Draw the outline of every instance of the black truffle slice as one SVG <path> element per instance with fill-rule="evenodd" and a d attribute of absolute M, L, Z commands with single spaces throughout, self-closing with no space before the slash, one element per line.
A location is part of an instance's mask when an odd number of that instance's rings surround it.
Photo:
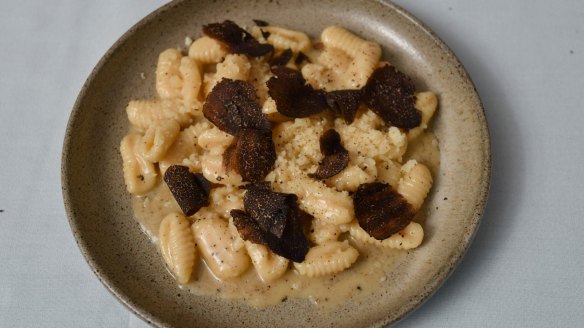
<path fill-rule="evenodd" d="M 326 157 L 320 162 L 316 172 L 308 175 L 315 179 L 326 179 L 340 173 L 348 165 L 349 159 L 349 152 L 342 146 L 340 136 L 334 129 L 330 129 L 323 134 L 320 139 L 320 145 L 321 153 Z"/>
<path fill-rule="evenodd" d="M 285 211 L 287 213 L 286 220 L 286 224 L 281 237 L 278 237 L 269 231 L 264 230 L 256 218 L 247 213 L 240 210 L 232 210 L 231 214 L 234 220 L 233 222 L 242 238 L 249 241 L 267 246 L 275 253 L 296 262 L 303 262 L 309 249 L 309 242 L 304 233 L 304 221 L 311 220 L 312 217 L 299 209 L 295 201 L 293 203 L 284 204 L 289 207 Z"/>
<path fill-rule="evenodd" d="M 415 86 L 409 77 L 390 65 L 387 65 L 375 70 L 364 89 L 363 99 L 368 106 L 387 123 L 400 128 L 411 129 L 421 124 L 421 113 L 414 107 L 415 103 Z"/>
<path fill-rule="evenodd" d="M 391 185 L 377 182 L 360 185 L 353 197 L 354 208 L 356 217 L 360 226 L 371 236 L 379 240 L 385 239 L 405 228 L 411 221 L 415 214 L 413 207 L 398 193 L 392 189 Z"/>
<path fill-rule="evenodd" d="M 287 218 L 291 215 L 290 210 L 295 206 L 297 199 L 296 195 L 291 194 L 279 193 L 264 189 L 252 188 L 247 191 L 244 196 L 244 206 L 246 210 L 258 223 L 263 230 L 269 232 L 279 238 L 281 238 L 287 223 Z"/>
<path fill-rule="evenodd" d="M 201 173 L 194 174 L 189 171 L 188 167 L 179 165 L 171 165 L 166 171 L 164 175 L 164 180 L 168 186 L 172 194 L 183 212 L 186 216 L 190 216 L 194 214 L 202 207 L 209 205 L 208 197 L 210 190 L 210 184 Z"/>
<path fill-rule="evenodd" d="M 305 61 L 311 62 L 310 61 L 309 59 L 303 52 L 299 52 L 295 60 L 295 64 L 298 65 Z"/>
<path fill-rule="evenodd" d="M 275 147 L 272 140 L 271 131 L 264 131 L 249 129 L 242 129 L 236 143 L 235 148 L 230 155 L 229 162 L 232 166 L 242 177 L 243 181 L 250 182 L 257 182 L 262 180 L 272 169 L 276 159 Z"/>
<path fill-rule="evenodd" d="M 339 90 L 335 91 L 327 92 L 326 96 L 326 100 L 328 105 L 335 113 L 343 118 L 347 124 L 351 124 L 353 122 L 359 107 L 361 101 L 362 91 L 360 90 Z"/>
<path fill-rule="evenodd" d="M 261 44 L 249 33 L 230 20 L 226 20 L 223 22 L 210 24 L 203 26 L 203 33 L 208 36 L 224 43 L 232 53 L 249 55 L 253 57 L 259 57 L 274 51 L 273 45 L 267 44 Z"/>
<path fill-rule="evenodd" d="M 289 62 L 292 57 L 293 53 L 291 49 L 289 48 L 284 51 L 278 56 L 271 59 L 269 63 L 271 67 L 278 66 L 284 66 Z"/>
<path fill-rule="evenodd" d="M 271 185 L 269 181 L 259 181 L 261 182 L 256 182 L 247 184 L 245 185 L 239 186 L 239 189 L 244 190 L 265 190 L 269 191 L 271 187 Z"/>
<path fill-rule="evenodd" d="M 278 112 L 286 116 L 296 118 L 305 117 L 322 112 L 327 108 L 326 97 L 324 92 L 319 90 L 314 90 L 309 84 L 308 86 L 300 71 L 281 66 L 272 69 L 274 76 L 267 81 L 268 91 L 269 95 L 275 100 Z"/>
<path fill-rule="evenodd" d="M 245 128 L 263 130 L 269 131 L 271 127 L 269 122 L 264 114 L 262 113 L 260 105 L 257 103 L 255 89 L 250 83 L 244 81 L 227 79 L 224 78 L 214 87 L 207 97 L 203 107 L 203 115 L 221 130 L 226 132 L 235 136 L 239 135 L 241 129 Z"/>
<path fill-rule="evenodd" d="M 253 21 L 256 25 L 260 27 L 264 27 L 269 25 L 269 23 L 263 20 L 255 19 L 253 19 Z"/>

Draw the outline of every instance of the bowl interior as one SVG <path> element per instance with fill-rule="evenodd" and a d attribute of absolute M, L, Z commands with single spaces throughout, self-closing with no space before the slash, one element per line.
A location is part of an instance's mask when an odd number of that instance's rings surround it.
<path fill-rule="evenodd" d="M 397 321 L 426 299 L 441 284 L 463 255 L 477 228 L 487 196 L 490 170 L 490 149 L 485 117 L 476 91 L 458 60 L 436 36 L 410 15 L 392 4 L 372 1 L 260 1 L 241 2 L 221 1 L 178 1 L 165 6 L 147 17 L 124 35 L 101 60 L 87 81 L 72 112 L 64 144 L 62 170 L 64 198 L 73 232 L 83 254 L 98 277 L 121 301 L 147 321 L 159 326 L 280 326 L 330 326 L 341 327 L 378 326 Z M 203 24 L 230 19 L 244 26 L 251 26 L 253 19 L 262 19 L 272 23 L 304 31 L 316 38 L 324 27 L 335 24 L 345 27 L 363 37 L 383 45 L 384 57 L 413 78 L 419 90 L 432 90 L 439 95 L 439 111 L 433 125 L 441 150 L 441 167 L 429 199 L 429 213 L 425 226 L 425 241 L 421 247 L 408 253 L 390 278 L 370 297 L 360 304 L 347 304 L 329 312 L 319 311 L 308 302 L 292 300 L 264 310 L 258 310 L 243 304 L 196 296 L 180 289 L 164 267 L 155 248 L 133 219 L 130 197 L 124 188 L 119 151 L 119 142 L 128 129 L 125 107 L 130 99 L 155 97 L 154 74 L 158 53 L 169 47 L 184 47 L 185 36 L 198 37 Z"/>

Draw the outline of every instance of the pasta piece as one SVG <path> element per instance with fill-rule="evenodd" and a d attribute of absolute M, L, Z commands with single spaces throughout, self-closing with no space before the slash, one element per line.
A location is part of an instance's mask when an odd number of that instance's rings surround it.
<path fill-rule="evenodd" d="M 200 134 L 198 138 L 198 142 L 199 146 L 209 153 L 216 154 L 223 154 L 224 150 L 229 147 L 233 141 L 234 137 L 214 126 L 212 128 L 208 129 Z"/>
<path fill-rule="evenodd" d="M 193 269 L 197 255 L 194 241 L 189 222 L 183 215 L 176 213 L 170 213 L 161 222 L 159 230 L 159 244 L 160 250 L 165 261 L 169 268 L 174 274 L 179 283 L 184 284 L 189 282 Z"/>
<path fill-rule="evenodd" d="M 416 98 L 415 107 L 417 109 L 422 113 L 421 124 L 417 127 L 408 131 L 408 140 L 412 140 L 419 136 L 427 129 L 428 125 L 434 114 L 437 108 L 438 102 L 436 95 L 432 92 L 421 92 L 416 94 Z"/>
<path fill-rule="evenodd" d="M 183 128 L 188 126 L 193 122 L 194 111 L 185 107 L 180 99 L 157 99 L 153 100 L 134 100 L 130 101 L 126 109 L 126 110 L 130 123 L 140 131 L 144 131 L 149 127 L 162 121 L 171 120 L 177 121 Z"/>
<path fill-rule="evenodd" d="M 209 196 L 210 205 L 209 206 L 213 212 L 227 220 L 231 218 L 230 211 L 233 209 L 243 209 L 243 190 L 233 186 L 229 185 L 230 186 L 224 186 L 211 189 Z"/>
<path fill-rule="evenodd" d="M 196 221 L 192 226 L 196 244 L 209 268 L 218 279 L 227 279 L 236 277 L 245 272 L 249 268 L 250 260 L 244 249 L 235 249 L 234 244 L 238 236 L 234 236 L 229 229 L 227 221 L 220 219 L 216 214 L 211 214 L 204 218 Z"/>
<path fill-rule="evenodd" d="M 421 243 L 423 241 L 424 233 L 422 226 L 418 223 L 414 222 L 410 222 L 405 228 L 398 232 L 383 240 L 378 240 L 372 237 L 364 230 L 359 226 L 357 222 L 350 223 L 347 228 L 352 238 L 358 241 L 384 247 L 396 249 L 410 249 L 418 247 Z"/>
<path fill-rule="evenodd" d="M 351 266 L 357 259 L 359 254 L 357 250 L 349 245 L 347 241 L 341 242 L 337 241 L 322 245 L 319 245 L 311 248 L 307 254 L 305 260 L 301 263 L 294 263 L 295 267 L 301 275 L 312 277 L 327 275 L 343 271 Z"/>
<path fill-rule="evenodd" d="M 228 53 L 224 46 L 218 41 L 207 36 L 203 36 L 192 43 L 189 48 L 188 56 L 196 60 L 201 63 L 206 64 L 213 64 L 221 62 L 226 57 Z"/>
<path fill-rule="evenodd" d="M 326 180 L 327 185 L 334 187 L 338 190 L 344 190 L 352 192 L 356 191 L 359 185 L 375 181 L 377 174 L 377 170 L 375 160 L 370 158 L 366 158 L 361 156 L 352 156 L 351 161 L 345 169 L 336 175 Z"/>
<path fill-rule="evenodd" d="M 252 35 L 260 41 L 265 40 L 266 43 L 273 45 L 275 49 L 282 50 L 291 49 L 294 53 L 303 52 L 308 52 L 311 48 L 311 42 L 309 37 L 304 33 L 276 26 L 262 26 L 264 27 L 254 26 L 252 30 Z M 264 38 L 262 31 L 269 33 L 269 37 Z"/>
<path fill-rule="evenodd" d="M 322 52 L 318 58 L 319 63 L 336 73 L 341 74 L 345 72 L 351 63 L 352 58 L 339 48 L 330 47 L 326 47 Z"/>
<path fill-rule="evenodd" d="M 140 142 L 140 135 L 133 133 L 125 136 L 122 140 L 120 146 L 120 151 L 123 162 L 123 172 L 125 184 L 128 191 L 129 192 L 134 195 L 143 195 L 155 186 L 157 182 L 157 175 L 156 170 L 153 164 L 145 159 L 143 157 L 137 150 L 138 143 Z"/>
<path fill-rule="evenodd" d="M 377 178 L 382 182 L 390 184 L 394 189 L 397 189 L 401 175 L 401 165 L 397 162 L 383 156 L 381 156 L 376 160 L 377 174 L 378 172 Z"/>
<path fill-rule="evenodd" d="M 338 26 L 332 26 L 327 28 L 322 32 L 321 37 L 323 44 L 327 47 L 337 48 L 342 50 L 346 53 L 353 59 L 343 76 L 343 88 L 348 89 L 359 89 L 364 86 L 375 69 L 381 57 L 381 49 L 377 43 L 363 40 L 350 32 Z"/>
<path fill-rule="evenodd" d="M 151 125 L 146 131 L 140 142 L 139 151 L 145 159 L 153 163 L 161 160 L 165 155 L 167 151 L 173 144 L 180 132 L 180 126 L 175 120 L 168 120 L 160 123 L 160 125 Z"/>
<path fill-rule="evenodd" d="M 310 232 L 308 234 L 308 239 L 315 244 L 320 245 L 328 243 L 337 241 L 340 236 L 341 232 L 339 226 L 334 224 L 330 224 L 319 220 L 312 220 Z"/>
<path fill-rule="evenodd" d="M 199 160 L 202 150 L 197 145 L 198 137 L 201 133 L 201 131 L 211 128 L 211 124 L 204 120 L 199 122 L 180 132 L 178 137 L 173 144 L 167 151 L 163 159 L 159 160 L 159 167 L 162 174 L 164 174 L 169 167 L 174 164 L 182 164 L 187 158 L 188 160 L 187 165 L 195 172 L 199 172 L 201 169 L 200 160 Z"/>
<path fill-rule="evenodd" d="M 223 154 L 207 153 L 202 155 L 201 162 L 202 172 L 205 178 L 209 181 L 213 183 L 220 184 L 229 184 L 238 186 L 243 184 L 243 180 L 240 174 L 232 170 L 227 171 L 225 165 L 223 165 Z"/>
<path fill-rule="evenodd" d="M 204 90 L 206 96 L 211 91 L 216 84 L 224 78 L 235 80 L 242 80 L 247 81 L 249 77 L 251 65 L 246 55 L 228 54 L 223 62 L 216 65 L 216 73 L 212 75 L 205 75 L 205 83 Z"/>
<path fill-rule="evenodd" d="M 202 107 L 199 97 L 202 84 L 202 76 L 197 63 L 193 58 L 187 57 L 182 57 L 179 70 L 183 79 L 182 92 L 181 90 L 184 105 L 199 115 L 202 115 Z"/>
<path fill-rule="evenodd" d="M 287 271 L 289 264 L 289 260 L 274 253 L 264 245 L 257 244 L 246 241 L 245 246 L 258 275 L 262 281 L 267 282 L 273 281 L 279 278 Z"/>
<path fill-rule="evenodd" d="M 416 211 L 420 209 L 433 183 L 432 176 L 428 168 L 424 165 L 419 163 L 415 160 L 411 160 L 402 166 L 401 170 L 403 175 L 398 185 L 397 192 L 403 196 L 414 208 Z"/>
<path fill-rule="evenodd" d="M 331 91 L 343 88 L 337 87 L 335 83 L 339 80 L 338 76 L 334 74 L 334 72 L 319 64 L 315 63 L 310 63 L 302 66 L 301 72 L 306 81 L 315 89 L 323 89 L 327 91 Z"/>
<path fill-rule="evenodd" d="M 156 90 L 161 98 L 173 98 L 180 97 L 183 82 L 180 73 L 179 68 L 181 64 L 181 59 L 182 55 L 179 50 L 173 48 L 163 51 L 159 56 L 156 71 Z"/>

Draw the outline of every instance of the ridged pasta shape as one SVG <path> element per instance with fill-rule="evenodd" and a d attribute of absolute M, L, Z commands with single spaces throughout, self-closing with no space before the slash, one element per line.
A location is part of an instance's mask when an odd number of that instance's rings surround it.
<path fill-rule="evenodd" d="M 123 174 L 126 187 L 129 192 L 134 195 L 143 195 L 154 187 L 157 182 L 157 173 L 153 164 L 144 158 L 139 152 L 137 147 L 142 137 L 138 134 L 132 133 L 125 136 L 122 140 L 120 146 L 120 151 L 123 162 Z"/>
<path fill-rule="evenodd" d="M 150 126 L 166 120 L 174 120 L 178 122 L 182 128 L 186 127 L 192 123 L 194 112 L 184 106 L 181 100 L 176 98 L 171 99 L 137 100 L 131 100 L 126 108 L 127 115 L 130 123 L 140 131 L 144 131 Z"/>
<path fill-rule="evenodd" d="M 264 245 L 257 244 L 246 241 L 245 245 L 247 252 L 258 275 L 263 282 L 271 282 L 276 280 L 282 276 L 288 270 L 289 260 L 274 253 Z"/>
<path fill-rule="evenodd" d="M 423 242 L 424 232 L 422 226 L 418 223 L 414 222 L 410 222 L 405 228 L 398 232 L 383 240 L 378 240 L 372 237 L 355 222 L 348 225 L 348 230 L 351 237 L 358 241 L 384 247 L 396 249 L 412 249 L 417 247 Z"/>
<path fill-rule="evenodd" d="M 327 275 L 343 271 L 350 267 L 357 259 L 359 254 L 357 250 L 351 246 L 347 241 L 341 242 L 338 241 L 312 247 L 307 254 L 305 260 L 301 263 L 294 262 L 294 266 L 302 276 L 314 277 Z"/>
<path fill-rule="evenodd" d="M 227 279 L 237 277 L 246 271 L 250 264 L 250 259 L 244 249 L 237 249 L 235 246 L 238 236 L 233 235 L 228 227 L 227 221 L 221 219 L 216 215 L 212 214 L 202 219 L 197 220 L 192 226 L 193 233 L 197 247 L 209 268 L 216 277 L 220 279 Z"/>
<path fill-rule="evenodd" d="M 309 232 L 307 236 L 309 240 L 315 244 L 320 245 L 328 243 L 337 241 L 341 235 L 341 231 L 338 225 L 332 224 L 318 220 L 312 220 L 311 227 Z"/>
<path fill-rule="evenodd" d="M 404 164 L 401 169 L 402 173 L 402 177 L 397 188 L 397 192 L 401 195 L 413 206 L 416 211 L 420 209 L 428 193 L 432 186 L 433 181 L 432 176 L 428 168 L 424 165 L 414 160 L 411 160 Z"/>
<path fill-rule="evenodd" d="M 346 53 L 353 58 L 358 56 L 360 52 L 360 48 L 362 47 L 364 43 L 368 42 L 355 35 L 347 30 L 341 27 L 332 25 L 326 28 L 321 32 L 321 40 L 323 44 L 327 47 L 331 47 L 341 49 Z"/>
<path fill-rule="evenodd" d="M 174 164 L 181 164 L 185 159 L 189 159 L 192 156 L 199 156 L 197 146 L 197 136 L 201 130 L 210 127 L 211 124 L 203 121 L 181 131 L 176 139 L 169 149 L 166 152 L 164 157 L 159 162 L 159 167 L 162 174 L 164 174 L 169 167 Z"/>
<path fill-rule="evenodd" d="M 420 135 L 427 129 L 428 125 L 434 114 L 437 108 L 438 102 L 437 96 L 432 92 L 421 92 L 416 94 L 415 108 L 421 112 L 421 124 L 417 127 L 408 131 L 408 140 L 412 140 Z"/>
<path fill-rule="evenodd" d="M 181 59 L 180 67 L 179 69 L 183 80 L 182 91 L 183 104 L 188 108 L 199 112 L 202 116 L 202 106 L 199 97 L 202 84 L 202 76 L 198 64 L 194 58 L 186 56 Z"/>
<path fill-rule="evenodd" d="M 321 40 L 326 47 L 331 47 L 341 49 L 353 59 L 343 77 L 345 83 L 344 87 L 347 88 L 359 89 L 364 86 L 371 75 L 376 68 L 381 56 L 381 49 L 378 44 L 360 38 L 348 31 L 338 26 L 329 26 L 321 34 Z"/>
<path fill-rule="evenodd" d="M 377 173 L 378 173 L 377 177 L 379 181 L 390 184 L 394 189 L 398 187 L 399 181 L 401 177 L 401 165 L 397 162 L 390 159 L 384 156 L 380 156 L 376 161 Z"/>
<path fill-rule="evenodd" d="M 359 157 L 360 163 L 356 163 L 353 159 L 345 169 L 336 175 L 326 180 L 327 185 L 334 187 L 338 190 L 344 190 L 352 192 L 356 191 L 361 184 L 373 182 L 377 176 L 376 161 L 370 158 Z"/>
<path fill-rule="evenodd" d="M 223 155 L 214 153 L 204 153 L 201 158 L 201 166 L 204 177 L 208 180 L 213 183 L 220 184 L 229 184 L 238 186 L 243 184 L 241 175 L 233 170 L 227 170 L 223 162 Z"/>
<path fill-rule="evenodd" d="M 353 214 L 353 207 L 351 198 L 347 194 L 339 192 L 333 189 L 328 187 L 319 181 L 311 181 L 303 179 L 300 183 L 305 184 L 304 191 L 300 196 L 300 207 L 315 217 L 331 224 L 343 224 L 352 220 Z"/>
<path fill-rule="evenodd" d="M 166 216 L 160 224 L 158 240 L 161 253 L 168 267 L 174 274 L 179 283 L 184 284 L 189 282 L 195 263 L 197 255 L 194 239 L 190 227 L 190 223 L 183 215 L 176 213 L 171 213 Z"/>
<path fill-rule="evenodd" d="M 193 42 L 189 48 L 188 56 L 203 64 L 212 64 L 221 62 L 226 57 L 228 53 L 225 47 L 218 41 L 207 36 L 203 36 Z"/>
<path fill-rule="evenodd" d="M 273 45 L 275 49 L 282 50 L 291 49 L 294 53 L 303 52 L 307 52 L 312 48 L 310 38 L 305 33 L 276 26 L 266 26 L 262 27 L 254 26 L 251 33 L 258 39 L 263 39 L 262 31 L 269 33 L 269 36 L 264 40 L 269 44 Z"/>
<path fill-rule="evenodd" d="M 349 55 L 342 50 L 338 48 L 330 47 L 326 47 L 322 52 L 318 58 L 318 62 L 327 68 L 339 74 L 345 72 L 351 63 L 352 59 Z"/>
<path fill-rule="evenodd" d="M 161 160 L 165 155 L 167 151 L 173 144 L 180 132 L 180 126 L 175 120 L 169 120 L 165 121 L 161 121 L 160 124 L 150 126 L 142 137 L 139 146 L 139 151 L 145 159 L 153 163 Z"/>
<path fill-rule="evenodd" d="M 302 66 L 301 72 L 306 81 L 315 89 L 323 89 L 327 91 L 332 91 L 338 89 L 342 89 L 342 87 L 336 87 L 339 80 L 338 76 L 331 70 L 326 69 L 323 65 L 315 63 L 310 63 Z"/>
<path fill-rule="evenodd" d="M 160 53 L 158 60 L 156 71 L 156 88 L 157 92 L 161 98 L 175 98 L 181 96 L 182 84 L 183 84 L 179 68 L 180 68 L 182 55 L 178 49 L 170 48 Z"/>
<path fill-rule="evenodd" d="M 242 80 L 247 81 L 251 70 L 251 64 L 246 55 L 228 54 L 223 62 L 216 65 L 216 73 L 211 76 L 205 74 L 205 81 L 204 90 L 206 96 L 211 91 L 216 84 L 224 78 L 235 80 Z"/>

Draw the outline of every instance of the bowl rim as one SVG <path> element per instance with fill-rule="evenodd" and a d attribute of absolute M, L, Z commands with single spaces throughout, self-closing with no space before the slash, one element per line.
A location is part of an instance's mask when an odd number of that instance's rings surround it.
<path fill-rule="evenodd" d="M 492 175 L 492 158 L 490 134 L 486 113 L 475 84 L 459 59 L 443 40 L 432 29 L 411 13 L 397 4 L 387 0 L 370 0 L 383 6 L 386 10 L 393 11 L 405 18 L 417 28 L 428 36 L 432 42 L 442 50 L 444 54 L 458 64 L 456 68 L 463 82 L 471 86 L 476 98 L 476 109 L 479 121 L 482 125 L 484 136 L 483 144 L 485 161 L 482 170 L 483 185 L 473 211 L 473 216 L 466 240 L 461 250 L 453 255 L 443 267 L 448 269 L 437 272 L 435 279 L 427 285 L 430 291 L 415 303 L 409 303 L 399 315 L 392 319 L 386 317 L 372 325 L 382 327 L 380 326 L 392 325 L 402 320 L 415 311 L 433 296 L 452 274 L 467 252 L 477 232 L 488 201 Z M 156 18 L 162 13 L 182 3 L 191 0 L 174 0 L 159 7 L 141 19 L 120 36 L 109 48 L 94 67 L 82 86 L 70 113 L 64 138 L 61 156 L 61 187 L 65 210 L 71 231 L 82 255 L 96 277 L 117 300 L 138 317 L 148 324 L 160 327 L 168 326 L 145 309 L 133 304 L 127 295 L 100 272 L 99 266 L 90 255 L 91 251 L 84 240 L 78 237 L 75 212 L 71 205 L 69 167 L 68 157 L 70 153 L 74 125 L 80 112 L 81 104 L 86 97 L 90 87 L 103 67 L 117 50 L 132 37 L 135 32 Z"/>

